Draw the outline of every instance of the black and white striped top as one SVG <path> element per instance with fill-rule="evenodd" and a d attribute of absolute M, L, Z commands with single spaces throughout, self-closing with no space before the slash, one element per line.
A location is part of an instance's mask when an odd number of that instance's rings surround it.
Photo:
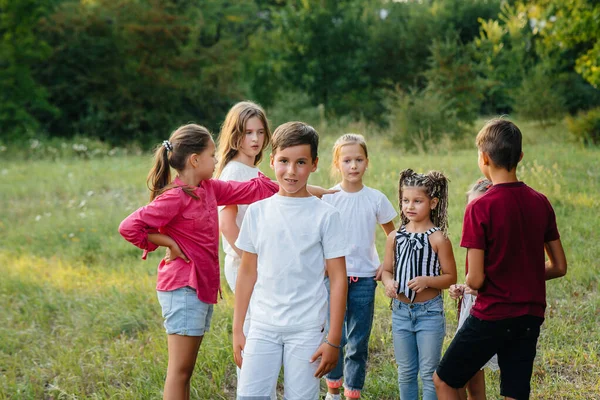
<path fill-rule="evenodd" d="M 412 303 L 416 297 L 416 293 L 407 287 L 409 281 L 418 276 L 440 276 L 441 269 L 437 253 L 434 252 L 429 240 L 429 235 L 441 229 L 436 226 L 423 233 L 408 233 L 403 225 L 396 233 L 395 250 L 395 279 L 398 283 L 398 289 L 397 293 L 403 293 Z"/>

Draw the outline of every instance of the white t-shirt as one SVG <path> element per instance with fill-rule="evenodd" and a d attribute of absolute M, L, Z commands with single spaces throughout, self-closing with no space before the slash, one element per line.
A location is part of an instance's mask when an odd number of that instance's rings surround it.
<path fill-rule="evenodd" d="M 285 332 L 324 326 L 327 316 L 327 292 L 324 282 L 325 260 L 347 255 L 348 251 L 339 213 L 335 208 L 312 196 L 298 198 L 276 195 L 253 204 L 248 207 L 236 245 L 240 250 L 258 254 L 257 279 L 250 303 L 251 312 L 251 325 L 264 329 Z"/>
<path fill-rule="evenodd" d="M 364 277 L 371 277 L 375 276 L 380 263 L 375 243 L 377 225 L 388 223 L 397 217 L 397 213 L 385 195 L 378 190 L 365 186 L 360 191 L 352 193 L 343 191 L 339 184 L 331 188 L 341 190 L 334 194 L 323 196 L 323 201 L 332 205 L 340 212 L 345 236 L 350 247 L 350 253 L 346 258 L 347 276 Z"/>
<path fill-rule="evenodd" d="M 224 168 L 219 177 L 219 180 L 226 181 L 238 181 L 243 182 L 257 177 L 260 170 L 256 167 L 251 167 L 243 163 L 233 160 L 232 159 Z M 223 235 L 222 238 L 222 243 L 223 251 L 228 255 L 235 258 L 240 258 Z M 236 220 L 236 226 L 241 227 L 244 216 L 249 205 L 238 205 L 238 210 Z M 218 207 L 219 212 L 225 207 L 221 206 Z"/>

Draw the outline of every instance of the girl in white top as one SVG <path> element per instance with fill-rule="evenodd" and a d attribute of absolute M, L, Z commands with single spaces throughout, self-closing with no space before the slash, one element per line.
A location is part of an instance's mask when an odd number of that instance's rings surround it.
<path fill-rule="evenodd" d="M 264 110 L 258 105 L 249 101 L 244 101 L 236 104 L 230 109 L 222 126 L 219 138 L 218 158 L 219 162 L 216 172 L 216 178 L 225 181 L 247 181 L 258 176 L 259 172 L 258 166 L 262 160 L 263 152 L 270 142 L 271 134 Z M 222 245 L 225 253 L 224 268 L 225 278 L 231 290 L 235 291 L 237 274 L 240 263 L 241 252 L 234 244 L 238 237 L 240 228 L 248 205 L 230 205 L 225 207 L 219 207 L 219 227 L 222 234 Z"/>
<path fill-rule="evenodd" d="M 463 399 L 474 400 L 486 400 L 485 385 L 485 379 L 484 368 L 488 368 L 494 371 L 499 370 L 497 355 L 494 355 L 468 382 L 465 388 L 459 389 Z M 463 284 L 450 285 L 449 292 L 450 297 L 460 301 L 459 306 L 459 319 L 457 331 L 461 328 L 464 322 L 469 315 L 472 308 L 476 300 L 477 290 L 472 289 Z M 492 186 L 492 182 L 484 178 L 478 180 L 467 193 L 467 204 L 484 195 Z"/>
<path fill-rule="evenodd" d="M 341 190 L 335 194 L 323 196 L 323 201 L 335 206 L 341 214 L 342 224 L 350 252 L 346 259 L 348 283 L 347 305 L 342 336 L 342 346 L 336 367 L 326 376 L 328 391 L 326 399 L 340 399 L 340 387 L 344 385 L 344 396 L 348 399 L 359 398 L 364 385 L 369 340 L 373 318 L 376 282 L 381 276 L 380 262 L 375 245 L 376 226 L 380 224 L 387 235 L 394 230 L 394 223 L 397 213 L 385 195 L 377 190 L 364 185 L 362 179 L 369 163 L 367 147 L 363 136 L 356 134 L 345 134 L 336 141 L 333 148 L 332 172 L 342 177 L 341 182 L 332 189 Z"/>
<path fill-rule="evenodd" d="M 229 110 L 221 129 L 219 136 L 219 145 L 217 157 L 219 161 L 216 172 L 216 178 L 225 181 L 247 181 L 258 176 L 260 171 L 258 167 L 262 159 L 263 152 L 271 142 L 271 133 L 265 111 L 258 105 L 249 101 L 244 101 L 236 104 Z M 224 265 L 224 272 L 226 280 L 231 290 L 235 293 L 236 282 L 242 254 L 241 250 L 235 246 L 248 205 L 231 205 L 219 208 L 219 227 L 222 234 L 222 246 L 225 254 Z M 246 320 L 244 324 L 244 333 L 247 334 L 250 326 L 250 312 L 248 311 Z M 276 389 L 274 387 L 270 396 L 272 400 L 277 400 Z M 236 374 L 239 379 L 240 369 L 236 367 Z"/>

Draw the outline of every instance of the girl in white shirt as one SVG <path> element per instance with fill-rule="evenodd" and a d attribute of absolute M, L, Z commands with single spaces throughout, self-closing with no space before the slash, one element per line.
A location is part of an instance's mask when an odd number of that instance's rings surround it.
<path fill-rule="evenodd" d="M 380 264 L 375 245 L 376 226 L 380 224 L 387 235 L 394 230 L 394 223 L 397 213 L 385 195 L 379 191 L 364 185 L 362 179 L 369 163 L 367 147 L 364 136 L 356 134 L 345 134 L 336 141 L 333 148 L 332 172 L 342 177 L 341 182 L 333 188 L 340 192 L 322 197 L 324 201 L 336 207 L 340 213 L 347 242 L 350 247 L 350 255 L 346 256 L 346 264 L 348 279 L 347 307 L 343 327 L 342 346 L 337 365 L 326 377 L 328 388 L 327 399 L 340 399 L 340 387 L 344 385 L 344 395 L 346 399 L 359 398 L 364 385 L 368 352 L 368 345 L 373 319 L 376 282 L 381 276 Z"/>
<path fill-rule="evenodd" d="M 225 181 L 247 181 L 258 176 L 259 172 L 258 166 L 262 160 L 263 152 L 270 142 L 271 134 L 264 110 L 258 105 L 249 101 L 244 101 L 236 104 L 230 109 L 222 126 L 218 139 L 219 145 L 217 155 L 219 162 L 216 172 L 216 178 Z M 237 274 L 240 263 L 241 252 L 235 245 L 246 210 L 248 205 L 231 205 L 224 207 L 219 207 L 219 227 L 222 234 L 222 245 L 225 253 L 224 268 L 225 277 L 231 290 L 235 291 Z"/>

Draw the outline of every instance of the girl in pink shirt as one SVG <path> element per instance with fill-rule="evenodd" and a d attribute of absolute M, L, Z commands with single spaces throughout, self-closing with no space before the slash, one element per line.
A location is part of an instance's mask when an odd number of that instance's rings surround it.
<path fill-rule="evenodd" d="M 151 202 L 132 213 L 120 224 L 119 231 L 124 238 L 144 251 L 143 257 L 160 246 L 168 247 L 169 251 L 158 267 L 157 292 L 167 334 L 169 359 L 164 390 L 164 399 L 189 399 L 191 378 L 198 350 L 205 332 L 209 329 L 213 306 L 216 302 L 220 285 L 220 278 L 218 254 L 218 224 L 217 207 L 233 204 L 247 204 L 270 196 L 278 191 L 278 185 L 263 175 L 246 182 L 225 182 L 211 179 L 217 161 L 215 157 L 215 145 L 208 130 L 202 126 L 190 124 L 178 128 L 171 137 L 156 149 L 154 165 L 148 176 L 148 185 L 151 191 Z M 170 167 L 177 171 L 177 177 L 171 182 Z"/>

